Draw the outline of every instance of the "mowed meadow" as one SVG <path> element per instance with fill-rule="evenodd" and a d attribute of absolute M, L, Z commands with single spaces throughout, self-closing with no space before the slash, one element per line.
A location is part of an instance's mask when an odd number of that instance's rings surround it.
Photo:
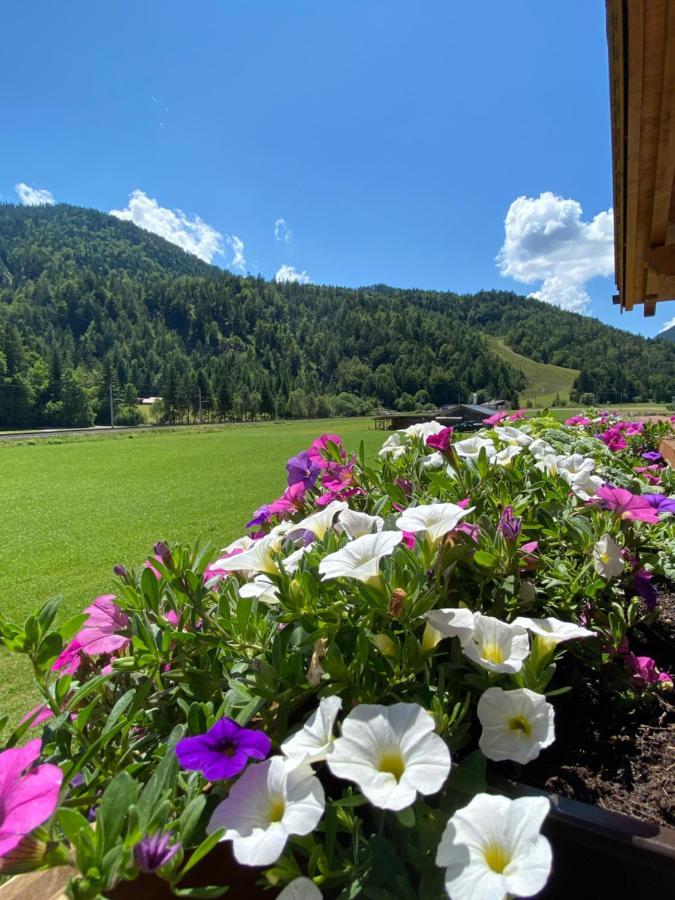
<path fill-rule="evenodd" d="M 362 440 L 370 457 L 381 446 L 383 434 L 374 430 L 370 419 L 334 419 L 227 426 L 218 429 L 162 431 L 88 437 L 51 444 L 42 439 L 30 444 L 0 443 L 0 480 L 3 509 L 0 524 L 0 610 L 5 618 L 20 621 L 52 595 L 63 595 L 62 617 L 81 611 L 96 595 L 111 591 L 115 563 L 138 567 L 150 555 L 154 541 L 185 542 L 211 542 L 217 549 L 244 533 L 244 525 L 256 507 L 280 495 L 285 485 L 285 461 L 324 432 L 340 434 L 348 448 L 357 452 Z M 28 669 L 20 658 L 0 652 L 0 713 L 9 713 L 13 720 L 33 702 Z"/>

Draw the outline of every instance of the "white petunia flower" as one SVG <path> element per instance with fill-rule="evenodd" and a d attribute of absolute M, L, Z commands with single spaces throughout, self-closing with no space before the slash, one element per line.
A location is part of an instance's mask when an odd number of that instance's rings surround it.
<path fill-rule="evenodd" d="M 325 807 L 325 799 L 322 786 L 309 767 L 303 766 L 296 767 L 279 755 L 262 762 L 250 765 L 232 787 L 228 796 L 215 809 L 206 830 L 210 834 L 221 828 L 226 828 L 222 840 L 232 840 L 235 859 L 241 864 L 253 866 L 271 865 L 279 858 L 290 835 L 305 835 L 312 832 L 321 818 Z"/>
<path fill-rule="evenodd" d="M 621 575 L 624 569 L 624 561 L 621 554 L 621 550 L 611 535 L 606 534 L 595 543 L 593 551 L 594 568 L 599 575 L 608 581 L 615 577 Z"/>
<path fill-rule="evenodd" d="M 482 694 L 477 705 L 477 714 L 482 727 L 482 732 L 479 742 L 480 749 L 487 758 L 496 761 L 511 760 L 521 764 L 526 764 L 537 757 L 541 750 L 549 746 L 555 740 L 554 719 L 554 709 L 544 696 L 525 688 L 506 691 L 498 687 L 491 687 Z"/>
<path fill-rule="evenodd" d="M 339 513 L 348 509 L 348 503 L 341 501 L 333 501 L 323 508 L 307 517 L 301 521 L 293 525 L 292 532 L 310 531 L 315 535 L 318 540 L 322 540 L 329 529 L 332 526 L 334 517 Z"/>
<path fill-rule="evenodd" d="M 540 456 L 535 464 L 535 468 L 550 476 L 559 475 L 558 463 L 562 457 L 556 454 L 545 454 L 547 455 Z"/>
<path fill-rule="evenodd" d="M 300 730 L 296 732 L 281 745 L 281 751 L 288 758 L 300 763 L 304 762 L 309 764 L 325 760 L 333 747 L 334 739 L 333 729 L 339 711 L 342 705 L 342 701 L 340 697 L 333 695 L 320 700 L 319 705 Z"/>
<path fill-rule="evenodd" d="M 382 558 L 391 554 L 403 538 L 402 533 L 389 531 L 365 535 L 347 543 L 342 549 L 324 557 L 319 566 L 319 571 L 323 580 L 327 580 L 340 577 L 352 578 L 365 583 L 376 583 L 379 578 L 379 563 Z"/>
<path fill-rule="evenodd" d="M 474 630 L 474 613 L 466 608 L 447 608 L 428 611 L 425 617 L 430 625 L 444 637 L 458 637 L 462 645 L 471 638 Z"/>
<path fill-rule="evenodd" d="M 254 540 L 249 535 L 245 535 L 240 538 L 232 542 L 220 551 L 222 552 L 220 553 L 227 554 L 237 551 L 247 551 L 254 544 Z"/>
<path fill-rule="evenodd" d="M 418 793 L 427 795 L 436 793 L 444 784 L 450 771 L 450 752 L 444 740 L 434 732 L 435 723 L 431 715 L 416 703 L 397 703 L 390 706 L 363 704 L 353 709 L 342 723 L 342 736 L 336 739 L 327 763 L 333 775 L 356 783 L 363 794 L 373 805 L 381 809 L 400 810 L 412 805 Z"/>
<path fill-rule="evenodd" d="M 420 423 L 412 425 L 405 429 L 401 429 L 401 433 L 411 437 L 416 437 L 425 442 L 427 437 L 438 433 L 444 430 L 445 426 L 435 420 L 430 422 Z"/>
<path fill-rule="evenodd" d="M 494 432 L 500 440 L 508 444 L 522 447 L 526 447 L 531 444 L 533 439 L 525 432 L 518 428 L 510 426 L 494 426 Z"/>
<path fill-rule="evenodd" d="M 311 545 L 302 545 L 280 561 L 286 574 L 291 575 L 295 573 L 299 567 L 301 559 L 311 549 Z"/>
<path fill-rule="evenodd" d="M 555 450 L 552 445 L 540 438 L 534 440 L 529 444 L 528 449 L 533 456 L 538 459 L 548 455 L 555 455 Z"/>
<path fill-rule="evenodd" d="M 543 641 L 551 648 L 565 641 L 590 637 L 596 637 L 594 632 L 570 622 L 563 622 L 552 617 L 537 619 L 525 617 L 517 617 L 513 623 L 526 629 Z"/>
<path fill-rule="evenodd" d="M 481 793 L 451 817 L 442 836 L 436 855 L 436 865 L 445 868 L 445 888 L 451 900 L 502 900 L 507 896 L 530 897 L 542 890 L 547 882 L 552 862 L 551 845 L 539 832 L 550 807 L 549 799 L 541 797 L 527 797 L 511 800 L 505 797 Z"/>
<path fill-rule="evenodd" d="M 569 483 L 578 480 L 583 480 L 592 474 L 595 467 L 595 462 L 592 458 L 584 457 L 580 454 L 576 453 L 569 456 L 559 458 L 557 465 L 559 473 Z"/>
<path fill-rule="evenodd" d="M 485 450 L 488 459 L 491 459 L 497 452 L 493 442 L 488 439 L 475 436 L 457 442 L 453 444 L 453 448 L 459 457 L 477 460 L 480 454 L 481 450 Z"/>
<path fill-rule="evenodd" d="M 505 448 L 497 452 L 491 460 L 492 463 L 503 467 L 510 467 L 515 457 L 522 453 L 523 447 L 516 445 L 510 445 Z"/>
<path fill-rule="evenodd" d="M 253 542 L 249 549 L 235 556 L 221 558 L 212 564 L 211 569 L 221 569 L 227 571 L 247 571 L 271 574 L 278 574 L 279 570 L 276 560 L 284 536 L 278 533 L 271 533 L 265 537 Z"/>
<path fill-rule="evenodd" d="M 596 496 L 598 488 L 605 483 L 603 478 L 593 475 L 586 475 L 588 476 L 574 478 L 570 483 L 571 490 L 577 497 L 583 501 L 587 501 Z"/>
<path fill-rule="evenodd" d="M 467 657 L 489 671 L 512 674 L 520 670 L 530 650 L 528 634 L 524 627 L 514 624 L 510 625 L 496 618 L 475 613 L 473 631 L 469 638 L 462 642 L 462 650 Z"/>
<path fill-rule="evenodd" d="M 438 544 L 446 534 L 455 529 L 462 519 L 476 507 L 465 509 L 453 503 L 435 503 L 407 508 L 396 521 L 397 528 L 414 533 L 422 532 L 426 534 L 429 542 L 433 545 Z"/>
<path fill-rule="evenodd" d="M 313 881 L 306 877 L 302 876 L 295 879 L 286 886 L 277 896 L 277 900 L 322 900 L 323 894 Z"/>
<path fill-rule="evenodd" d="M 421 462 L 421 468 L 423 471 L 436 469 L 440 468 L 444 465 L 445 461 L 443 456 L 440 452 L 436 451 L 423 458 Z"/>
<path fill-rule="evenodd" d="M 347 534 L 350 539 L 354 539 L 369 534 L 382 531 L 384 521 L 382 517 L 368 515 L 367 513 L 355 511 L 350 509 L 345 509 L 338 516 L 336 529 Z"/>
<path fill-rule="evenodd" d="M 244 584 L 239 587 L 239 595 L 244 598 L 254 598 L 260 601 L 271 605 L 279 603 L 278 587 L 264 574 L 255 578 L 250 582 Z"/>
<path fill-rule="evenodd" d="M 403 443 L 400 434 L 394 433 L 386 440 L 378 453 L 379 458 L 384 458 L 388 456 L 396 459 L 403 455 L 407 452 L 407 448 Z"/>

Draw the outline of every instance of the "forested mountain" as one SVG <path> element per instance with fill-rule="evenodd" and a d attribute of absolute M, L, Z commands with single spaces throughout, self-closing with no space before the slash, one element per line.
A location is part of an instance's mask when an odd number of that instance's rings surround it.
<path fill-rule="evenodd" d="M 168 420 L 183 418 L 200 403 L 211 416 L 246 418 L 259 415 L 302 416 L 366 412 L 378 405 L 409 408 L 426 403 L 441 404 L 478 391 L 480 398 L 498 397 L 516 401 L 524 376 L 493 354 L 483 333 L 503 336 L 512 349 L 537 360 L 581 369 L 578 392 L 623 390 L 625 399 L 639 395 L 668 400 L 675 391 L 675 347 L 664 341 L 649 341 L 536 301 L 503 292 L 485 292 L 472 296 L 374 286 L 356 289 L 268 282 L 261 278 L 242 278 L 206 264 L 153 234 L 99 212 L 67 206 L 21 207 L 0 205 L 0 425 L 77 424 L 106 420 L 109 388 L 112 382 L 120 422 L 134 419 L 136 395 L 162 395 Z"/>
<path fill-rule="evenodd" d="M 675 343 L 675 325 L 672 325 L 671 327 L 660 333 L 659 338 L 669 340 Z"/>

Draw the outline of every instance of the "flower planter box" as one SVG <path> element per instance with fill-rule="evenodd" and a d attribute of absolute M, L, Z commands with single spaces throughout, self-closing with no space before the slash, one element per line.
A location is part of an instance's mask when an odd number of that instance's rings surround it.
<path fill-rule="evenodd" d="M 675 881 L 675 830 L 628 816 L 607 811 L 594 805 L 583 803 L 500 778 L 490 778 L 490 786 L 509 797 L 546 796 L 553 806 L 542 830 L 553 845 L 553 868 L 546 889 L 540 896 L 546 898 L 624 897 L 629 895 L 657 900 L 672 900 Z"/>
<path fill-rule="evenodd" d="M 500 778 L 490 778 L 491 787 L 509 797 L 546 796 L 553 805 L 543 830 L 553 845 L 554 863 L 547 887 L 539 896 L 553 900 L 632 896 L 652 900 L 672 900 L 675 881 L 675 830 L 658 826 L 632 817 L 610 812 L 593 805 L 579 802 Z M 224 846 L 215 850 L 195 868 L 189 883 L 194 886 L 216 883 L 227 871 L 231 887 L 228 895 L 254 900 L 273 897 L 273 893 L 256 886 L 260 871 L 237 866 Z M 65 867 L 16 877 L 0 888 L 0 900 L 63 900 L 63 889 L 73 870 Z M 123 883 L 109 894 L 110 900 L 166 900 L 171 896 L 165 882 L 150 876 L 144 876 L 136 881 Z"/>

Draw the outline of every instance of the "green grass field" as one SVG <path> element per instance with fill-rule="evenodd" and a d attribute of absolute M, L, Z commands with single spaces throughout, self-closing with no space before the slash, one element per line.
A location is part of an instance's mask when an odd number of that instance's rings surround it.
<path fill-rule="evenodd" d="M 553 403 L 557 394 L 563 400 L 569 400 L 570 392 L 574 382 L 578 374 L 578 370 L 561 367 L 537 362 L 513 351 L 499 338 L 487 336 L 492 351 L 502 359 L 524 374 L 528 382 L 527 387 L 521 393 L 521 399 L 525 401 L 531 400 L 534 405 L 543 407 Z"/>
<path fill-rule="evenodd" d="M 113 564 L 141 565 L 157 539 L 182 542 L 209 541 L 220 547 L 244 533 L 244 524 L 257 506 L 280 495 L 285 483 L 285 461 L 324 432 L 341 434 L 348 449 L 358 450 L 361 439 L 371 457 L 385 437 L 373 429 L 370 419 L 325 420 L 228 426 L 219 429 L 81 437 L 59 443 L 36 442 L 0 445 L 0 475 L 4 512 L 0 520 L 0 609 L 6 618 L 19 621 L 52 595 L 63 594 L 62 616 L 78 613 L 97 595 L 111 590 Z M 27 667 L 22 660 L 0 650 L 0 710 L 13 716 L 26 710 L 33 696 Z"/>

